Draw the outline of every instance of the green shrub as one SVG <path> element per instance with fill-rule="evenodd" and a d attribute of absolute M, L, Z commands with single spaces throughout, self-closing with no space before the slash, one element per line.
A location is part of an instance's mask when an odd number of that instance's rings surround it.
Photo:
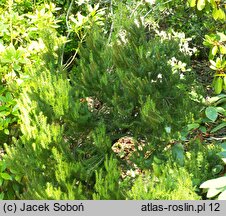
<path fill-rule="evenodd" d="M 191 72 L 182 72 L 181 68 L 174 71 L 170 63 L 173 58 L 177 62 L 189 64 L 189 57 L 182 53 L 180 50 L 177 39 L 162 39 L 154 35 L 150 40 L 146 40 L 145 28 L 141 24 L 127 23 L 115 36 L 115 41 L 108 45 L 106 36 L 105 39 L 95 28 L 87 39 L 86 44 L 79 53 L 80 57 L 76 66 L 72 71 L 72 84 L 78 88 L 82 97 L 90 97 L 94 98 L 102 104 L 102 108 L 97 111 L 95 115 L 100 117 L 104 122 L 111 137 L 116 139 L 127 134 L 134 136 L 144 136 L 154 145 L 164 148 L 161 142 L 173 137 L 181 126 L 190 120 L 192 116 L 192 107 L 196 106 L 194 102 L 190 99 L 189 92 L 195 88 Z M 171 133 L 167 133 L 165 128 L 170 127 Z"/>
<path fill-rule="evenodd" d="M 204 182 L 200 185 L 200 188 L 203 188 L 206 193 L 207 191 L 207 198 L 213 198 L 219 195 L 218 198 L 220 200 L 225 200 L 226 198 L 226 176 L 224 172 L 224 175 L 218 178 L 209 180 Z M 225 142 L 221 144 L 222 151 L 218 154 L 221 158 L 223 161 L 225 166 L 226 158 L 226 142 Z"/>
<path fill-rule="evenodd" d="M 195 189 L 192 183 L 192 179 L 189 173 L 183 168 L 174 167 L 167 165 L 160 165 L 160 169 L 162 170 L 162 174 L 160 176 L 156 176 L 152 173 L 148 173 L 143 176 L 139 176 L 135 181 L 130 191 L 127 192 L 128 199 L 141 200 L 198 200 L 201 198 L 195 193 Z"/>
<path fill-rule="evenodd" d="M 215 144 L 216 145 L 210 144 L 200 143 L 200 140 L 196 140 L 190 141 L 187 147 L 187 149 L 185 163 L 186 170 L 190 173 L 194 185 L 198 186 L 204 181 L 217 175 L 219 171 L 218 169 L 222 164 L 220 158 L 217 154 L 220 150 L 219 145 Z"/>
<path fill-rule="evenodd" d="M 1 88 L 0 91 L 0 141 L 1 139 L 0 143 L 1 147 L 5 142 L 10 142 L 12 136 L 16 136 L 17 134 L 16 128 L 16 124 L 18 120 L 18 114 L 19 116 L 18 110 L 18 106 L 17 108 L 16 102 L 11 93 L 6 90 L 5 88 Z"/>
<path fill-rule="evenodd" d="M 111 148 L 115 141 L 126 135 L 145 140 L 144 156 L 135 160 L 140 169 L 152 169 L 152 159 L 158 152 L 162 152 L 170 141 L 179 137 L 178 130 L 193 118 L 193 108 L 196 109 L 197 104 L 191 97 L 191 91 L 196 92 L 196 86 L 192 73 L 187 70 L 190 62 L 190 57 L 184 52 L 179 38 L 168 36 L 164 38 L 154 34 L 151 39 L 147 39 L 146 30 L 140 19 L 131 18 L 115 28 L 110 41 L 107 34 L 94 24 L 86 31 L 87 37 L 81 45 L 76 62 L 69 75 L 63 68 L 60 60 L 62 55 L 65 42 L 64 38 L 57 35 L 56 30 L 44 28 L 43 23 L 34 23 L 34 25 L 41 25 L 37 40 L 42 41 L 44 48 L 38 51 L 33 63 L 28 66 L 26 71 L 28 78 L 23 80 L 17 102 L 20 114 L 19 118 L 20 122 L 21 135 L 18 139 L 14 139 L 14 145 L 6 146 L 7 154 L 5 160 L 10 170 L 16 170 L 16 175 L 23 177 L 20 182 L 24 188 L 18 198 L 22 199 L 136 199 L 135 194 L 124 195 L 131 187 L 136 191 L 141 180 L 133 181 L 122 178 L 120 167 L 123 162 L 114 155 Z M 167 184 L 167 176 L 171 171 L 171 167 L 162 173 L 161 181 L 165 185 L 164 191 L 171 191 L 168 196 L 153 194 L 153 198 L 176 199 L 186 199 L 178 191 L 185 190 L 186 194 L 190 194 L 192 189 L 191 180 L 184 170 L 180 170 L 171 178 L 176 182 L 171 185 Z M 151 152 L 149 166 L 139 159 L 145 159 L 145 151 Z M 181 174 L 186 177 L 186 189 L 182 184 L 183 178 L 175 179 Z M 193 192 L 188 198 L 197 198 Z M 155 183 L 155 179 L 150 181 L 150 186 Z"/>

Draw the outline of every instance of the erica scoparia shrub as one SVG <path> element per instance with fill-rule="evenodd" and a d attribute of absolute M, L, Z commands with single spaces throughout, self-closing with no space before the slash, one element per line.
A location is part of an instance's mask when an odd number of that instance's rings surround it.
<path fill-rule="evenodd" d="M 145 140 L 145 148 L 153 153 L 164 149 L 170 139 L 175 138 L 179 129 L 192 118 L 192 109 L 196 105 L 190 98 L 189 92 L 195 88 L 191 74 L 184 74 L 179 70 L 172 70 L 171 58 L 189 64 L 189 57 L 180 50 L 179 39 L 168 38 L 164 39 L 156 35 L 147 41 L 145 29 L 141 22 L 136 22 L 128 20 L 112 34 L 112 39 L 109 44 L 109 39 L 102 30 L 92 26 L 84 43 L 79 53 L 79 57 L 68 79 L 56 63 L 60 54 L 58 49 L 51 49 L 55 53 L 46 52 L 40 57 L 40 61 L 32 66 L 30 72 L 30 80 L 26 84 L 18 100 L 21 122 L 21 137 L 15 142 L 15 146 L 7 148 L 7 159 L 8 166 L 17 171 L 19 175 L 24 176 L 21 180 L 24 188 L 20 198 L 25 199 L 126 199 L 126 192 L 132 187 L 132 183 L 123 182 L 118 164 L 122 161 L 116 157 L 111 149 L 113 142 L 123 136 L 128 135 Z M 49 34 L 49 42 L 54 43 L 54 39 Z M 130 198 L 135 196 L 128 194 Z"/>

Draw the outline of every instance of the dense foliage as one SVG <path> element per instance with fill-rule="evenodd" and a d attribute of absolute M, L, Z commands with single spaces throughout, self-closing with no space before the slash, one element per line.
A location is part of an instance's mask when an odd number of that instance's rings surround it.
<path fill-rule="evenodd" d="M 9 199 L 167 199 L 171 200 L 226 199 L 225 165 L 226 99 L 225 90 L 226 85 L 225 10 L 221 1 L 177 1 L 148 0 L 144 1 L 116 1 L 63 0 L 49 1 L 12 0 L 0 2 L 0 145 L 1 149 L 0 162 L 0 199 Z"/>

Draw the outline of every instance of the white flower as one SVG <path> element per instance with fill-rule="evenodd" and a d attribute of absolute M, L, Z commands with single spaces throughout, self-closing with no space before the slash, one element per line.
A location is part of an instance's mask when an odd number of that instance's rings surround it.
<path fill-rule="evenodd" d="M 41 41 L 43 40 L 39 38 L 38 41 L 32 41 L 30 45 L 28 46 L 28 50 L 31 51 L 35 50 L 33 51 L 39 51 L 44 49 L 45 47 L 45 45 L 43 41 Z"/>
<path fill-rule="evenodd" d="M 185 67 L 187 66 L 186 63 L 179 61 L 174 57 L 172 57 L 169 61 L 168 59 L 168 64 L 171 65 L 172 69 L 173 74 L 174 73 L 180 73 L 178 72 L 182 73 L 181 72 L 191 71 L 191 69 Z M 184 77 L 184 75 L 180 75 L 180 78 L 183 79 Z"/>
<path fill-rule="evenodd" d="M 157 77 L 158 79 L 162 79 L 162 74 L 158 74 Z"/>
<path fill-rule="evenodd" d="M 180 79 L 184 79 L 184 74 L 181 73 L 180 75 Z"/>

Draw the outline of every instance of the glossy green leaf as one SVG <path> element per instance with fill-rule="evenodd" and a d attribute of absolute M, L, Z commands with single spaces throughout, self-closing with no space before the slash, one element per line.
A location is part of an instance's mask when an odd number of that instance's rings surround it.
<path fill-rule="evenodd" d="M 191 123 L 193 124 L 188 124 L 187 127 L 189 131 L 195 129 L 199 128 L 200 124 L 196 123 Z"/>
<path fill-rule="evenodd" d="M 2 172 L 6 169 L 6 165 L 4 161 L 2 159 L 0 162 L 0 171 Z"/>
<path fill-rule="evenodd" d="M 218 18 L 224 20 L 225 19 L 225 15 L 224 11 L 220 8 L 219 7 L 218 14 L 219 12 Z"/>
<path fill-rule="evenodd" d="M 220 19 L 225 19 L 225 15 L 224 11 L 220 8 L 218 10 L 217 6 L 216 8 L 214 8 L 212 15 L 215 20 Z"/>
<path fill-rule="evenodd" d="M 5 117 L 11 114 L 9 113 L 11 112 L 5 111 L 1 111 L 0 113 L 0 117 Z"/>
<path fill-rule="evenodd" d="M 211 3 L 212 7 L 215 8 L 217 7 L 217 5 L 215 1 L 216 0 L 208 0 L 209 3 Z"/>
<path fill-rule="evenodd" d="M 219 15 L 218 9 L 216 8 L 214 8 L 212 14 L 213 17 L 216 21 L 218 19 Z"/>
<path fill-rule="evenodd" d="M 196 0 L 190 0 L 190 7 L 195 7 L 196 5 Z"/>
<path fill-rule="evenodd" d="M 219 68 L 221 67 L 222 63 L 221 57 L 220 59 L 219 56 L 216 60 L 216 67 Z"/>
<path fill-rule="evenodd" d="M 212 121 L 214 122 L 214 120 L 215 122 L 218 116 L 218 113 L 215 107 L 208 107 L 207 109 L 206 107 L 205 113 L 207 117 L 208 118 Z"/>
<path fill-rule="evenodd" d="M 218 46 L 214 46 L 212 49 L 212 55 L 215 56 L 216 55 L 218 50 Z"/>
<path fill-rule="evenodd" d="M 223 128 L 226 127 L 226 122 L 222 122 L 222 123 L 213 128 L 210 132 L 210 133 L 214 133 Z"/>
<path fill-rule="evenodd" d="M 1 177 L 6 180 L 12 180 L 12 177 L 7 173 L 1 173 Z"/>
<path fill-rule="evenodd" d="M 226 95 L 224 94 L 219 94 L 219 95 L 212 97 L 208 99 L 208 102 L 211 104 L 215 103 L 223 98 L 226 98 Z"/>
<path fill-rule="evenodd" d="M 226 54 L 226 46 L 222 45 L 220 45 L 219 48 L 221 54 Z"/>
<path fill-rule="evenodd" d="M 217 112 L 221 114 L 226 116 L 226 109 L 225 109 L 222 107 L 216 107 Z"/>
<path fill-rule="evenodd" d="M 5 102 L 6 102 L 6 98 L 4 96 L 0 96 L 0 101 Z"/>
<path fill-rule="evenodd" d="M 18 175 L 17 176 L 16 174 L 15 179 L 17 182 L 21 182 L 22 177 Z"/>
<path fill-rule="evenodd" d="M 223 79 L 220 77 L 216 77 L 215 81 L 214 82 L 214 90 L 215 94 L 220 94 L 222 92 L 223 88 Z"/>
<path fill-rule="evenodd" d="M 4 129 L 4 133 L 7 135 L 9 135 L 9 131 L 6 127 L 6 129 Z"/>
<path fill-rule="evenodd" d="M 197 9 L 201 11 L 202 10 L 203 10 L 206 4 L 206 0 L 198 0 L 197 3 Z"/>

